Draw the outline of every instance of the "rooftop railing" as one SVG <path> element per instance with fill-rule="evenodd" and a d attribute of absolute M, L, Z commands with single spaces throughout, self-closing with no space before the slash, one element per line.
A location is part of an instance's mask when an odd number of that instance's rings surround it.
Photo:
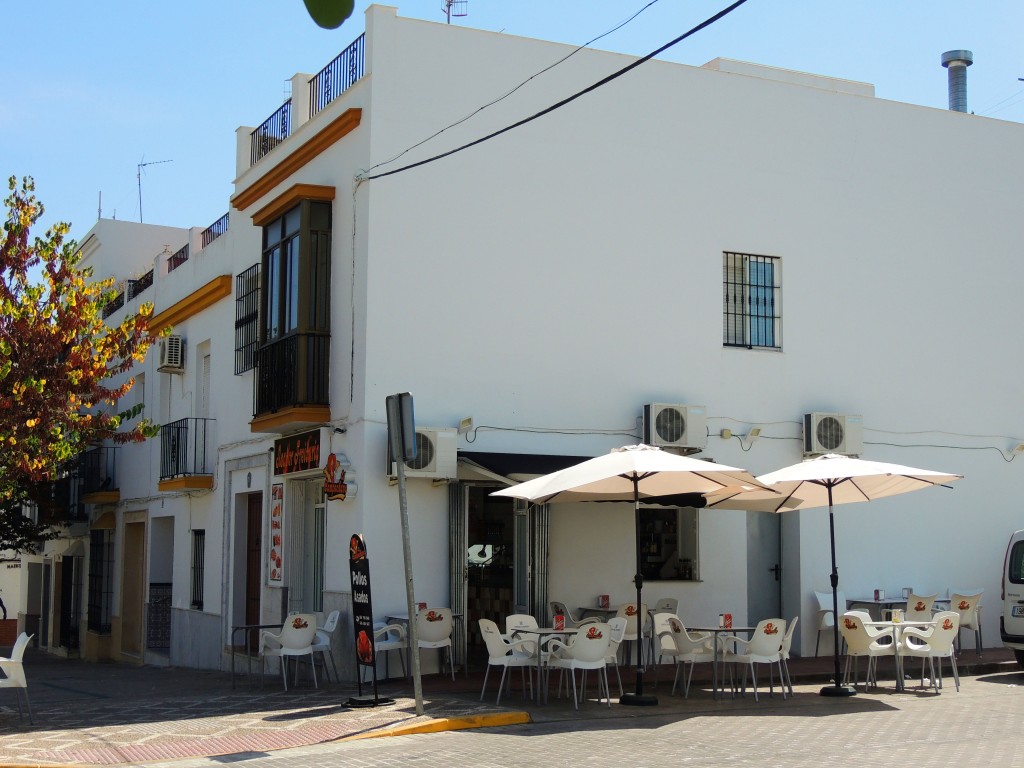
<path fill-rule="evenodd" d="M 227 232 L 229 225 L 229 213 L 225 213 L 223 216 L 203 231 L 201 235 L 201 247 L 205 248 L 220 236 Z"/>
<path fill-rule="evenodd" d="M 168 259 L 168 273 L 176 269 L 183 264 L 189 259 L 189 246 L 187 243 Z"/>
<path fill-rule="evenodd" d="M 362 34 L 309 82 L 310 117 L 315 116 L 362 77 L 364 68 L 364 56 L 365 34 Z"/>
<path fill-rule="evenodd" d="M 152 286 L 154 277 L 154 272 L 152 269 L 138 279 L 131 279 L 127 281 L 127 299 L 131 300 L 140 294 L 145 290 Z"/>
<path fill-rule="evenodd" d="M 255 164 L 282 142 L 290 135 L 291 117 L 291 99 L 289 99 L 257 128 L 252 132 L 250 145 L 251 153 L 251 166 Z"/>

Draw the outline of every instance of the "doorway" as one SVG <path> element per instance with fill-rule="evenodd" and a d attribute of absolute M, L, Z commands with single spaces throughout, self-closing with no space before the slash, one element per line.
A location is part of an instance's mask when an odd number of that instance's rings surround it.
<path fill-rule="evenodd" d="M 262 553 L 262 492 L 247 495 L 246 514 L 244 597 L 244 625 L 261 625 L 261 593 Z M 258 651 L 258 632 L 248 632 L 248 652 L 253 653 Z"/>
<path fill-rule="evenodd" d="M 781 554 L 781 515 L 761 512 L 747 512 L 747 604 L 748 624 L 752 626 L 762 619 L 781 617 L 781 593 L 782 577 Z"/>
<path fill-rule="evenodd" d="M 143 633 L 144 617 L 143 608 L 146 582 L 144 565 L 145 561 L 146 522 L 133 522 L 124 524 L 124 558 L 123 562 L 121 614 L 122 618 L 121 635 L 121 654 L 141 657 L 143 650 Z"/>

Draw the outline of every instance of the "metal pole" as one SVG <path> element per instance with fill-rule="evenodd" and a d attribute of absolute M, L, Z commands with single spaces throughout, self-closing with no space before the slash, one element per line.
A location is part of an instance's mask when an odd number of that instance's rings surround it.
<path fill-rule="evenodd" d="M 620 699 L 620 703 L 624 705 L 641 706 L 653 706 L 658 704 L 658 699 L 653 695 L 645 695 L 643 688 L 643 627 L 646 616 L 641 615 L 643 578 L 641 566 L 641 527 L 639 490 L 638 486 L 640 477 L 635 474 L 631 477 L 634 488 L 634 507 L 636 547 L 635 551 L 636 569 L 634 580 L 636 588 L 636 596 L 637 660 L 635 693 L 626 693 Z"/>
<path fill-rule="evenodd" d="M 423 715 L 424 711 L 420 664 L 420 658 L 418 650 L 418 637 L 416 628 L 415 597 L 406 488 L 405 460 L 399 455 L 396 459 L 399 492 L 401 524 L 406 582 L 407 614 L 409 618 L 408 629 L 408 639 L 411 661 L 411 670 L 413 679 L 416 710 L 416 715 Z"/>
<path fill-rule="evenodd" d="M 838 596 L 837 589 L 839 580 L 836 561 L 833 504 L 832 492 L 833 486 L 833 481 L 828 481 L 827 485 L 829 500 L 829 512 L 831 559 L 832 568 L 830 578 L 833 596 L 834 636 L 834 666 L 834 684 L 821 689 L 820 694 L 828 696 L 853 696 L 857 692 L 853 686 L 842 686 L 840 682 L 840 664 L 839 660 L 840 650 L 840 614 L 838 610 Z"/>

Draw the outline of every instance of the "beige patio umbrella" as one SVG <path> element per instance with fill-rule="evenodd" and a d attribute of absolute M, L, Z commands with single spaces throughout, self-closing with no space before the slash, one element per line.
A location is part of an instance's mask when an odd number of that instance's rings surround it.
<path fill-rule="evenodd" d="M 833 609 L 838 629 L 838 576 L 835 550 L 834 505 L 862 502 L 937 486 L 943 486 L 964 476 L 831 454 L 827 454 L 757 477 L 758 481 L 778 492 L 774 497 L 760 490 L 728 490 L 707 495 L 706 507 L 777 512 L 828 506 L 829 515 L 832 570 L 830 576 L 833 595 Z M 822 688 L 821 695 L 847 696 L 856 694 L 853 686 L 840 686 L 839 667 L 839 639 L 837 630 L 834 637 L 834 685 Z"/>
<path fill-rule="evenodd" d="M 638 607 L 642 602 L 642 585 L 640 539 L 640 503 L 647 498 L 694 494 L 701 503 L 703 494 L 719 491 L 734 493 L 759 489 L 769 494 L 774 494 L 745 470 L 675 454 L 648 445 L 633 445 L 614 449 L 609 453 L 556 472 L 495 492 L 490 495 L 524 499 L 537 504 L 591 501 L 633 501 L 636 531 L 636 573 L 634 578 Z M 638 657 L 636 691 L 621 698 L 620 703 L 634 705 L 652 705 L 657 703 L 656 697 L 643 693 L 643 643 L 638 643 Z"/>

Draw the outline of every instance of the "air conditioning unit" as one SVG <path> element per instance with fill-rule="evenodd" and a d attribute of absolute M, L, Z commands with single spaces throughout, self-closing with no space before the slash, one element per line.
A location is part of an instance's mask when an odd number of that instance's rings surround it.
<path fill-rule="evenodd" d="M 706 410 L 704 406 L 653 403 L 644 405 L 643 426 L 643 440 L 645 444 L 661 447 L 704 449 L 707 443 L 707 434 L 705 416 Z"/>
<path fill-rule="evenodd" d="M 834 454 L 860 456 L 863 450 L 863 416 L 826 413 L 810 413 L 804 415 L 804 448 L 803 452 L 805 456 L 815 456 L 825 454 Z"/>
<path fill-rule="evenodd" d="M 416 428 L 417 455 L 415 459 L 405 462 L 405 477 L 412 478 L 454 479 L 457 475 L 457 429 Z M 391 451 L 389 438 L 388 442 L 387 473 L 388 477 L 397 477 L 398 470 Z"/>
<path fill-rule="evenodd" d="M 161 340 L 160 345 L 160 353 L 158 370 L 162 372 L 175 373 L 179 374 L 184 372 L 184 342 L 182 336 L 178 335 L 170 335 Z"/>

